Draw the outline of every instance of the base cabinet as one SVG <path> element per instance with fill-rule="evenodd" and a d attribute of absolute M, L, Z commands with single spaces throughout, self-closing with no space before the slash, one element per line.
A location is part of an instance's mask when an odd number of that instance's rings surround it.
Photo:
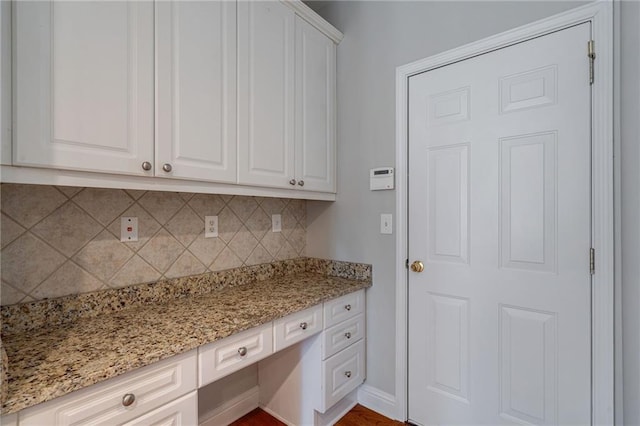
<path fill-rule="evenodd" d="M 260 406 L 277 418 L 290 425 L 310 425 L 319 426 L 332 423 L 345 413 L 341 402 L 355 391 L 365 378 L 365 337 L 364 327 L 365 303 L 364 289 L 338 298 L 324 304 L 323 314 L 325 326 L 323 332 L 275 354 L 259 363 L 258 378 L 260 393 Z"/>
<path fill-rule="evenodd" d="M 49 425 L 64 426 L 84 424 L 112 426 L 182 425 L 213 424 L 211 419 L 198 419 L 198 389 L 243 368 L 257 363 L 259 396 L 251 409 L 256 408 L 257 403 L 272 415 L 290 425 L 303 426 L 320 426 L 332 424 L 354 405 L 356 388 L 365 380 L 365 370 L 364 289 L 244 331 L 190 351 L 26 409 L 16 414 L 2 416 L 1 423 L 16 426 L 34 426 Z"/>
<path fill-rule="evenodd" d="M 77 391 L 45 403 L 20 411 L 18 418 L 20 426 L 28 426 L 57 425 L 62 426 L 83 424 L 102 425 L 122 425 L 158 410 L 166 409 L 172 401 L 197 390 L 197 381 L 196 377 L 197 363 L 196 350 L 188 352 L 148 366 L 124 375 Z M 195 401 L 197 413 L 197 397 Z"/>

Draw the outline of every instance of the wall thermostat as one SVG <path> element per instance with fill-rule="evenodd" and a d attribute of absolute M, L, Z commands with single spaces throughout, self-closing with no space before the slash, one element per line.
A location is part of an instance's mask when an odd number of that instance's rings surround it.
<path fill-rule="evenodd" d="M 380 168 L 375 168 L 370 170 L 370 190 L 389 190 L 394 189 L 394 168 L 390 167 L 384 167 Z"/>

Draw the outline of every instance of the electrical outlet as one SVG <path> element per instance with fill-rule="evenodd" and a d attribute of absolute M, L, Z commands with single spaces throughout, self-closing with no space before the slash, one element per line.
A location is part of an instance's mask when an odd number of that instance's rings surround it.
<path fill-rule="evenodd" d="M 272 232 L 281 232 L 282 228 L 282 219 L 280 214 L 273 214 L 272 217 Z"/>
<path fill-rule="evenodd" d="M 380 233 L 383 234 L 392 234 L 392 214 L 381 214 L 380 217 L 381 221 L 380 226 Z"/>
<path fill-rule="evenodd" d="M 138 217 L 121 217 L 121 242 L 131 242 L 138 241 Z"/>
<path fill-rule="evenodd" d="M 205 238 L 214 238 L 218 237 L 219 233 L 218 228 L 218 216 L 205 216 Z"/>

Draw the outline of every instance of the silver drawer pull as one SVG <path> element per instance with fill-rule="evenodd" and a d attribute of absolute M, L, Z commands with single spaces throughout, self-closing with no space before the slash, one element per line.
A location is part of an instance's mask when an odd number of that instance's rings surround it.
<path fill-rule="evenodd" d="M 348 339 L 352 338 L 351 337 L 351 333 L 349 332 L 347 332 L 343 335 Z"/>
<path fill-rule="evenodd" d="M 345 309 L 348 311 L 352 310 L 351 309 L 351 305 L 350 304 L 346 304 L 348 305 L 345 305 Z"/>
<path fill-rule="evenodd" d="M 123 396 L 122 403 L 123 406 L 127 407 L 131 405 L 135 402 L 135 395 L 130 393 L 128 393 Z"/>
<path fill-rule="evenodd" d="M 347 371 L 344 373 L 347 378 L 350 378 L 352 374 L 351 371 Z"/>
<path fill-rule="evenodd" d="M 295 179 L 291 179 L 289 182 L 290 185 L 294 185 L 296 184 L 296 180 Z"/>
<path fill-rule="evenodd" d="M 246 356 L 247 354 L 247 349 L 246 347 L 242 347 L 238 349 L 238 354 L 242 357 Z"/>
<path fill-rule="evenodd" d="M 301 322 L 303 323 L 299 323 L 301 324 L 299 325 L 302 330 L 306 330 L 308 326 L 307 322 Z"/>

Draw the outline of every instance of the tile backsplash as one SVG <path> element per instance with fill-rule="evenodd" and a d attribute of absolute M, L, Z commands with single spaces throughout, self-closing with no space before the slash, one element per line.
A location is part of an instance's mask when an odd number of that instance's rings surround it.
<path fill-rule="evenodd" d="M 2 184 L 0 209 L 1 281 L 0 305 L 6 305 L 155 281 L 304 256 L 306 240 L 306 202 L 302 200 L 237 196 L 33 185 Z M 139 242 L 120 243 L 120 220 L 122 216 L 138 216 Z M 219 215 L 219 238 L 204 238 L 204 215 Z M 282 232 L 271 233 L 271 214 L 282 214 Z"/>

